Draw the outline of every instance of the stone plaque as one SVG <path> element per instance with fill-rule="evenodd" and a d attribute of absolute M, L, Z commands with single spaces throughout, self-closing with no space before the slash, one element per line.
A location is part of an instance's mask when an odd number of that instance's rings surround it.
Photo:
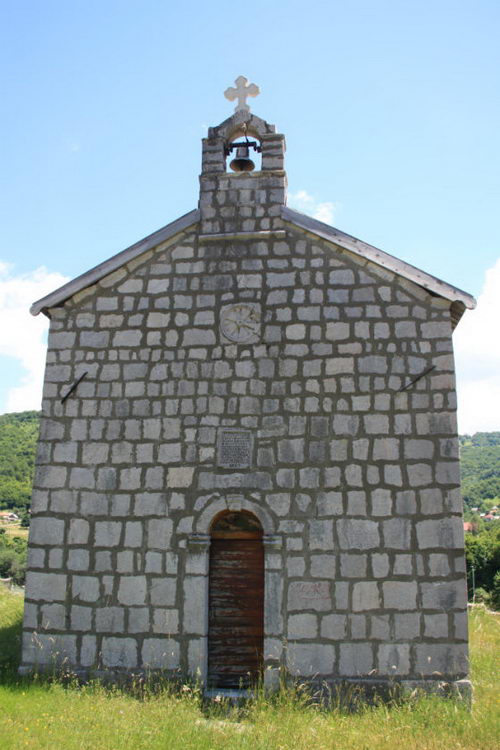
<path fill-rule="evenodd" d="M 253 436 L 250 430 L 235 428 L 220 428 L 218 435 L 217 465 L 222 468 L 235 469 L 246 469 L 251 468 L 252 461 L 253 441 Z"/>

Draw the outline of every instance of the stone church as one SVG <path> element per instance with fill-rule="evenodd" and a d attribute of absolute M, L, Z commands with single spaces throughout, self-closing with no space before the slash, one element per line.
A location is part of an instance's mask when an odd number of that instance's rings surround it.
<path fill-rule="evenodd" d="M 225 96 L 237 99 L 236 112 L 203 138 L 199 207 L 36 302 L 31 311 L 50 318 L 42 419 L 33 494 L 21 673 L 65 665 L 82 676 L 160 671 L 168 676 L 193 677 L 209 690 L 245 688 L 260 675 L 271 688 L 282 673 L 317 683 L 437 688 L 443 684 L 467 694 L 467 613 L 452 333 L 465 309 L 476 305 L 472 296 L 364 242 L 286 206 L 285 137 L 250 111 L 245 99 L 259 90 L 241 76 Z"/>

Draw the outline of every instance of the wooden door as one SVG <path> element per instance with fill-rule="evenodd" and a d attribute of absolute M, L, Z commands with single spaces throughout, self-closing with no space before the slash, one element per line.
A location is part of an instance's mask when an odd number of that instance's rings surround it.
<path fill-rule="evenodd" d="M 226 513 L 217 519 L 213 527 L 210 552 L 209 585 L 208 683 L 208 687 L 231 688 L 246 687 L 255 682 L 262 670 L 263 658 L 263 610 L 264 588 L 264 560 L 262 540 L 262 530 L 257 519 L 251 513 Z"/>

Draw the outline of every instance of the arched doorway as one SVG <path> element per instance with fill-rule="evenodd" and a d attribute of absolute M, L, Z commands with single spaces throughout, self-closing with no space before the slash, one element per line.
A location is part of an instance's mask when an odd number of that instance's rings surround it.
<path fill-rule="evenodd" d="M 208 678 L 208 687 L 229 688 L 247 687 L 255 681 L 262 671 L 263 656 L 264 561 L 261 524 L 254 515 L 246 511 L 230 512 L 218 514 L 211 527 L 209 579 Z"/>

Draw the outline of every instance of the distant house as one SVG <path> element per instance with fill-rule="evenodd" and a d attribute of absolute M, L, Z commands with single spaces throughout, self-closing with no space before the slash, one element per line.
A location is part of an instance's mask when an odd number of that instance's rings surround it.
<path fill-rule="evenodd" d="M 16 522 L 20 520 L 19 516 L 16 513 L 12 512 L 7 512 L 9 513 L 4 513 L 0 514 L 0 519 L 4 521 L 11 522 Z"/>

